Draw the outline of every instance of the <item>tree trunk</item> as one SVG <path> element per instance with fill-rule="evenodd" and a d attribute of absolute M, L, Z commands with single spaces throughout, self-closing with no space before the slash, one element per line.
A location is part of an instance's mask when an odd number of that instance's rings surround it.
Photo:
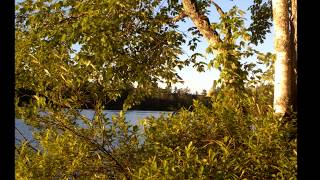
<path fill-rule="evenodd" d="M 289 17 L 288 0 L 272 0 L 273 17 L 275 34 L 274 42 L 274 46 L 276 55 L 275 68 L 274 91 L 274 109 L 276 114 L 284 115 L 289 109 L 292 94 L 291 90 L 292 88 L 291 83 L 292 85 L 292 75 L 291 70 L 293 66 L 293 60 L 291 57 L 291 47 L 289 29 Z"/>

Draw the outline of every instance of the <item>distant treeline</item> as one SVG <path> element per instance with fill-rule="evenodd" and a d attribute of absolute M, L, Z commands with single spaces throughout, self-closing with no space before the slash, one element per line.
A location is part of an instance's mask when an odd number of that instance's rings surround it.
<path fill-rule="evenodd" d="M 139 104 L 135 105 L 130 109 L 135 110 L 151 110 L 170 111 L 174 111 L 179 109 L 183 107 L 188 109 L 192 109 L 193 100 L 197 100 L 208 106 L 210 105 L 210 99 L 208 96 L 207 98 L 205 94 L 192 94 L 188 91 L 185 90 L 187 89 L 179 89 L 176 91 L 172 92 L 166 89 L 160 89 L 159 91 L 154 93 L 153 95 L 145 97 Z M 125 98 L 122 98 L 117 101 L 116 102 L 112 101 L 107 105 L 108 109 L 121 109 L 124 102 Z"/>
<path fill-rule="evenodd" d="M 151 95 L 144 97 L 141 102 L 135 105 L 130 108 L 132 110 L 147 110 L 170 111 L 175 111 L 181 108 L 192 109 L 193 100 L 197 100 L 207 106 L 210 106 L 210 98 L 206 96 L 206 91 L 204 90 L 199 95 L 198 93 L 192 94 L 188 88 L 180 89 L 175 88 L 173 91 L 171 88 L 162 89 L 160 88 Z M 119 110 L 123 108 L 123 105 L 130 91 L 134 90 L 134 87 L 129 89 L 125 90 L 117 100 L 112 100 L 107 97 L 104 100 L 104 105 L 105 109 L 112 110 Z M 26 89 L 18 89 L 16 94 L 19 99 L 18 106 L 24 106 L 29 104 L 34 99 L 33 96 L 37 94 L 34 91 Z M 86 98 L 81 101 L 80 108 L 85 109 L 90 109 L 94 108 L 94 104 L 92 95 L 92 91 L 84 97 Z M 69 98 L 68 91 L 67 90 L 64 97 Z M 46 99 L 47 102 L 51 102 L 47 97 Z"/>

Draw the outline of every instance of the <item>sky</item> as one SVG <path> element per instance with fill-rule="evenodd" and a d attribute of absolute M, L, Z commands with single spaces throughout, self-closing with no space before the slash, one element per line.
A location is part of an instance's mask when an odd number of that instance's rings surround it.
<path fill-rule="evenodd" d="M 213 81 L 219 79 L 219 70 L 209 69 L 206 66 L 205 72 L 197 72 L 195 68 L 190 67 L 186 67 L 181 70 L 177 69 L 178 75 L 183 78 L 184 84 L 179 84 L 173 85 L 173 87 L 184 88 L 189 88 L 192 94 L 196 92 L 201 93 L 205 89 L 208 93 L 211 88 L 213 84 Z M 250 18 L 250 12 L 246 9 L 253 3 L 252 0 L 231 1 L 225 0 L 216 0 L 215 2 L 221 7 L 223 11 L 227 11 L 235 5 L 240 9 L 246 12 L 245 17 L 245 24 L 247 28 L 251 21 Z M 271 27 L 271 33 L 267 34 L 266 39 L 263 44 L 257 46 L 256 49 L 262 52 L 273 52 L 273 30 Z M 202 38 L 202 41 L 198 43 L 197 49 L 194 51 L 202 54 L 207 56 L 207 59 L 203 59 L 204 62 L 208 63 L 211 56 L 213 55 L 207 55 L 205 50 L 209 46 L 206 40 Z M 183 32 L 187 33 L 187 29 L 194 26 L 191 20 L 190 21 L 187 17 L 186 22 L 179 22 L 179 30 Z M 211 5 L 210 10 L 211 12 L 208 18 L 209 18 L 210 22 L 218 22 L 218 15 L 215 10 L 215 8 Z M 190 56 L 195 52 L 192 52 L 186 44 L 182 47 L 185 54 L 180 57 L 185 57 Z M 253 56 L 252 58 L 247 60 L 252 60 Z"/>

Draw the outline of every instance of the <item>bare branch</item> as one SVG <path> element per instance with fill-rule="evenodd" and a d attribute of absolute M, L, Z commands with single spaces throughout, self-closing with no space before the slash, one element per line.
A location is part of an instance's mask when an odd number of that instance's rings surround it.
<path fill-rule="evenodd" d="M 27 147 L 28 146 L 36 152 L 38 152 L 38 149 L 32 146 L 30 142 L 23 134 L 16 126 L 15 128 L 17 131 L 23 138 L 26 143 Z M 15 139 L 21 142 L 21 140 L 17 138 Z"/>

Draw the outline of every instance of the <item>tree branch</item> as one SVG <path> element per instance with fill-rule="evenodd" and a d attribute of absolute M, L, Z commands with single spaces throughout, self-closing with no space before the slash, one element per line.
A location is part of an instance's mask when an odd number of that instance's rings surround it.
<path fill-rule="evenodd" d="M 26 138 L 20 130 L 16 127 L 15 126 L 15 131 L 16 129 L 18 133 L 22 136 L 25 141 L 27 146 L 28 146 L 36 152 L 40 151 L 39 150 L 31 145 L 30 141 Z M 21 143 L 21 140 L 20 139 L 16 139 L 19 140 Z"/>
<path fill-rule="evenodd" d="M 204 15 L 200 13 L 199 12 L 196 7 L 196 5 L 197 5 L 195 0 L 182 0 L 183 7 L 184 11 L 191 19 L 202 35 L 208 40 L 210 45 L 213 46 L 217 44 L 222 43 L 222 41 L 219 35 L 216 30 L 211 27 L 210 26 L 210 22 L 208 18 Z"/>
<path fill-rule="evenodd" d="M 172 22 L 176 22 L 188 16 L 187 15 L 183 10 L 180 14 L 172 19 Z"/>
<path fill-rule="evenodd" d="M 214 0 L 211 0 L 211 1 L 215 7 L 217 11 L 220 15 L 222 17 L 226 16 L 225 12 L 224 12 L 220 6 L 216 3 L 215 4 Z M 227 28 L 227 32 L 226 37 L 227 40 L 231 38 L 232 34 L 231 27 L 229 26 L 227 27 L 225 28 Z"/>
<path fill-rule="evenodd" d="M 211 1 L 217 10 L 221 17 L 225 16 L 225 14 L 222 9 L 218 4 L 213 1 L 215 0 L 211 0 Z"/>

